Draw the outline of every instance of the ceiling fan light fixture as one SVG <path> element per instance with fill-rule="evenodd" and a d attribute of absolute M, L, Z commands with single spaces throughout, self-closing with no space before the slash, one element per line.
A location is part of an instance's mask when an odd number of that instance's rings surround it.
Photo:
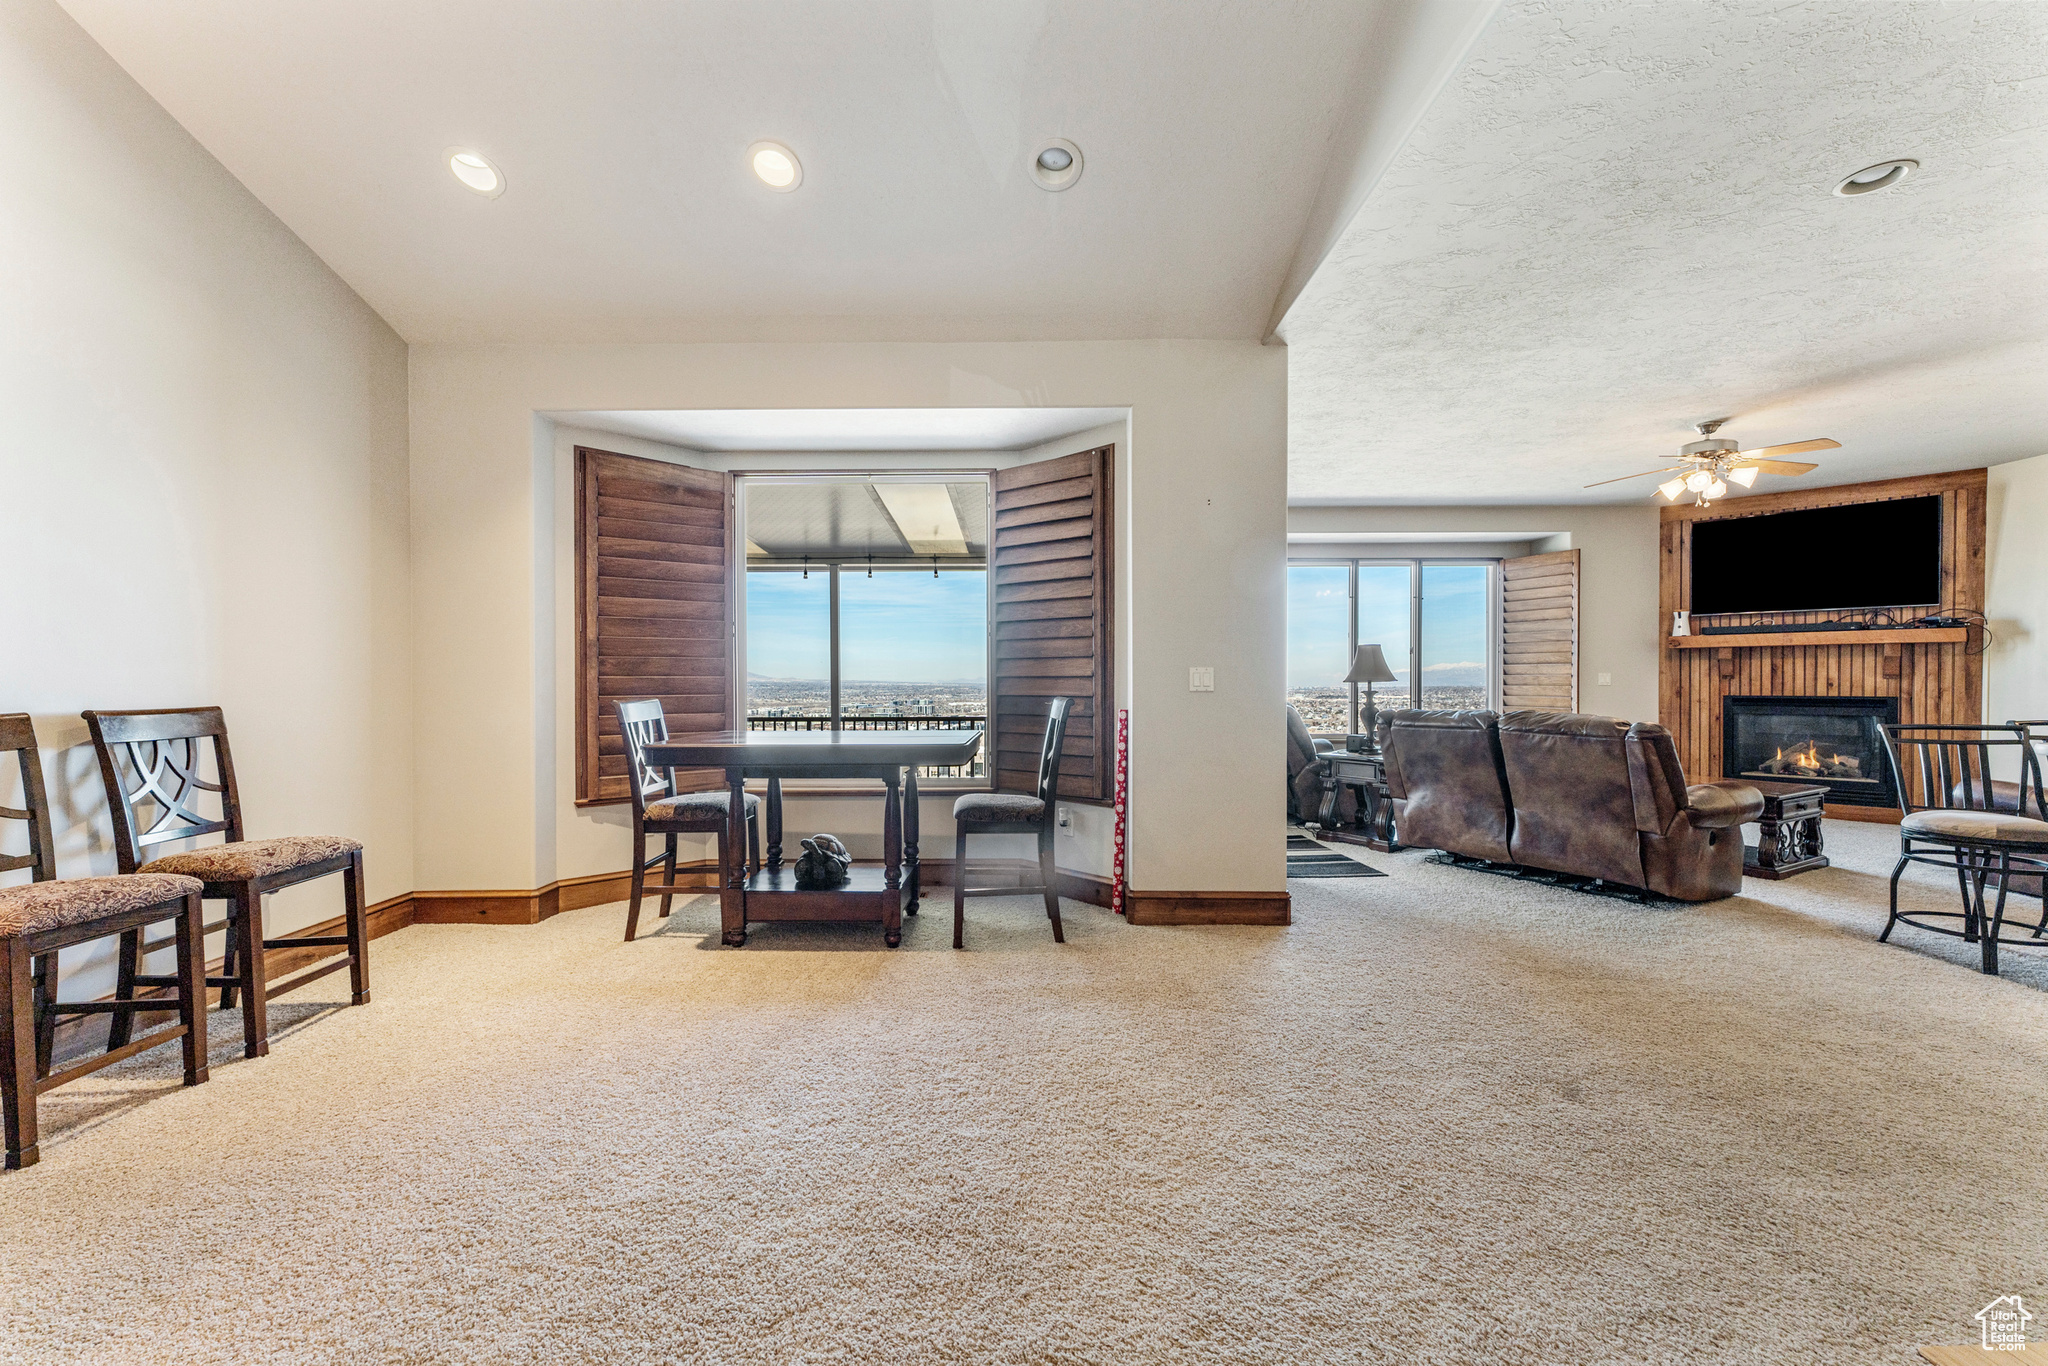
<path fill-rule="evenodd" d="M 1733 468 L 1727 472 L 1727 479 L 1746 488 L 1753 487 L 1760 472 L 1757 466 L 1752 465 Z"/>
<path fill-rule="evenodd" d="M 1704 492 L 1713 480 L 1713 476 L 1707 471 L 1703 469 L 1697 469 L 1683 477 L 1684 487 L 1695 492 Z"/>
<path fill-rule="evenodd" d="M 1838 183 L 1833 192 L 1837 197 L 1849 197 L 1871 193 L 1896 185 L 1920 165 L 1915 159 L 1896 159 L 1875 164 L 1851 174 Z"/>
<path fill-rule="evenodd" d="M 1727 493 L 1727 484 L 1719 479 L 1711 479 L 1703 493 L 1702 502 L 1717 501 L 1723 498 Z"/>
<path fill-rule="evenodd" d="M 1658 491 L 1665 499 L 1675 501 L 1679 495 L 1686 490 L 1686 481 L 1682 478 L 1675 478 L 1658 486 Z"/>

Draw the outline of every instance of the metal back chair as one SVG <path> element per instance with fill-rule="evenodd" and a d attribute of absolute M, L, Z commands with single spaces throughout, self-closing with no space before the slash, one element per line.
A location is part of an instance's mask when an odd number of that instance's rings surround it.
<path fill-rule="evenodd" d="M 1053 845 L 1059 769 L 1073 699 L 1058 697 L 1051 699 L 1037 770 L 1035 796 L 1005 792 L 970 793 L 958 798 L 953 809 L 956 823 L 954 948 L 964 948 L 964 907 L 966 897 L 1042 893 L 1056 942 L 1064 943 Z M 968 834 L 1024 833 L 1037 836 L 1041 880 L 1040 884 L 1003 887 L 968 888 L 966 842 Z"/>
<path fill-rule="evenodd" d="M 675 877 L 679 833 L 716 835 L 720 887 L 724 886 L 728 870 L 729 798 L 725 792 L 677 793 L 674 769 L 650 766 L 645 748 L 669 740 L 663 705 L 659 699 L 621 700 L 616 705 L 628 766 L 628 783 L 634 815 L 634 859 L 625 940 L 630 943 L 635 936 L 644 892 L 660 892 L 659 916 L 669 917 L 675 892 L 698 893 L 708 889 L 678 886 Z M 758 869 L 761 864 L 758 798 L 750 794 L 745 801 L 751 867 Z M 663 847 L 648 857 L 644 841 L 649 834 L 664 836 Z M 646 883 L 646 873 L 658 864 L 664 867 L 659 883 Z"/>
<path fill-rule="evenodd" d="M 2025 939 L 2004 939 L 2006 901 L 2016 878 L 2039 878 L 2048 871 L 2048 800 L 2044 800 L 2042 766 L 2027 727 L 2019 722 L 2003 725 L 1887 724 L 1882 727 L 1887 756 L 1902 807 L 1901 856 L 1890 879 L 1890 915 L 1879 942 L 1885 942 L 1899 921 L 1980 944 L 1983 972 L 1996 975 L 1999 944 L 2048 945 L 2048 908 Z M 1961 896 L 1960 912 L 1899 911 L 1898 882 L 1907 865 L 1915 862 L 1954 870 Z M 1993 777 L 2008 765 L 2019 774 L 2016 782 Z M 1986 888 L 1997 886 L 1996 904 L 1986 913 Z"/>

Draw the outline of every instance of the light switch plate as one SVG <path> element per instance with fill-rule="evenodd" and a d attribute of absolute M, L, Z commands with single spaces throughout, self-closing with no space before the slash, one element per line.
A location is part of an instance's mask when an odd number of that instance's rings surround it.
<path fill-rule="evenodd" d="M 1215 671 L 1213 667 L 1191 667 L 1189 673 L 1189 691 L 1194 692 L 1213 692 L 1215 687 L 1214 679 Z"/>
<path fill-rule="evenodd" d="M 1597 674 L 1597 684 L 1602 685 L 1611 685 L 1612 681 L 1612 673 L 1601 672 Z"/>

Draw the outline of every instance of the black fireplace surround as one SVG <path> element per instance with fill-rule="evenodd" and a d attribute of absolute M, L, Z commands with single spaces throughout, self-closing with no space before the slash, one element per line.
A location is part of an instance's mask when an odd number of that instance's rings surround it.
<path fill-rule="evenodd" d="M 1723 699 L 1723 777 L 1825 786 L 1829 804 L 1895 808 L 1898 803 L 1880 726 L 1899 722 L 1899 700 L 1886 697 L 1728 697 Z"/>

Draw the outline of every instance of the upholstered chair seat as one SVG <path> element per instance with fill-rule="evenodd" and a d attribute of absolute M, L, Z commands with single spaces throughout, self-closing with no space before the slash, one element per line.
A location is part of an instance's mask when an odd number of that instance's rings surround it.
<path fill-rule="evenodd" d="M 729 813 L 729 794 L 723 790 L 681 794 L 647 801 L 644 810 L 645 819 L 650 821 L 715 820 L 725 818 Z M 745 813 L 751 819 L 759 809 L 760 799 L 756 794 L 749 793 L 744 795 Z"/>
<path fill-rule="evenodd" d="M 180 874 L 211 882 L 246 881 L 288 872 L 359 852 L 364 848 L 358 840 L 332 836 L 297 836 L 263 840 L 234 842 L 168 855 L 141 866 L 141 873 Z"/>
<path fill-rule="evenodd" d="M 1928 838 L 2019 842 L 2048 845 L 2048 822 L 1997 811 L 1942 809 L 1919 810 L 1904 817 L 1900 824 L 1901 834 Z"/>
<path fill-rule="evenodd" d="M 1038 822 L 1045 815 L 1045 801 L 1027 794 L 1007 792 L 967 793 L 956 800 L 953 811 L 956 822 L 983 824 L 998 822 Z"/>
<path fill-rule="evenodd" d="M 193 877 L 161 874 L 140 874 L 37 882 L 26 885 L 0 888 L 0 938 L 13 938 L 84 924 L 171 902 L 202 891 L 202 884 Z"/>

